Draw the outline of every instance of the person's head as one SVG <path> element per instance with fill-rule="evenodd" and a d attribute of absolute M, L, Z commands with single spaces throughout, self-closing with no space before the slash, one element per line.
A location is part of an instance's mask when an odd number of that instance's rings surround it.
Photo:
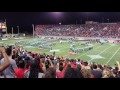
<path fill-rule="evenodd" d="M 50 63 L 48 59 L 47 61 L 46 59 L 45 64 L 46 69 L 48 69 L 50 65 Z"/>
<path fill-rule="evenodd" d="M 80 59 L 78 59 L 78 62 L 80 62 Z"/>
<path fill-rule="evenodd" d="M 91 74 L 90 69 L 82 69 L 82 73 L 85 79 L 86 78 L 91 78 Z"/>
<path fill-rule="evenodd" d="M 80 70 L 82 69 L 81 65 L 77 64 L 77 69 Z"/>
<path fill-rule="evenodd" d="M 111 74 L 112 73 L 108 70 L 107 69 L 103 70 L 103 77 L 101 78 L 110 78 Z"/>
<path fill-rule="evenodd" d="M 63 69 L 63 65 L 59 65 L 59 70 L 62 71 Z"/>
<path fill-rule="evenodd" d="M 63 66 L 63 63 L 61 62 L 60 61 L 59 65 Z"/>
<path fill-rule="evenodd" d="M 52 67 L 51 67 L 47 69 L 45 73 L 45 78 L 56 78 L 56 70 Z"/>
<path fill-rule="evenodd" d="M 38 75 L 40 71 L 39 61 L 35 60 L 32 60 L 30 63 L 30 73 L 29 78 L 38 78 Z"/>
<path fill-rule="evenodd" d="M 33 52 L 32 55 L 33 59 L 35 56 L 35 54 Z"/>
<path fill-rule="evenodd" d="M 99 63 L 97 67 L 102 70 L 103 70 L 102 64 L 101 66 Z"/>
<path fill-rule="evenodd" d="M 20 68 L 24 69 L 25 65 L 25 62 L 23 60 L 19 60 L 18 62 L 18 66 L 17 64 L 18 68 Z"/>
<path fill-rule="evenodd" d="M 68 57 L 66 60 L 66 63 L 70 62 L 69 61 Z"/>
<path fill-rule="evenodd" d="M 93 69 L 97 69 L 97 65 L 95 64 L 93 64 Z"/>
<path fill-rule="evenodd" d="M 114 70 L 112 71 L 114 75 L 117 75 L 118 71 L 116 69 L 112 69 Z"/>
<path fill-rule="evenodd" d="M 84 62 L 84 65 L 87 66 L 88 64 L 88 62 Z"/>
<path fill-rule="evenodd" d="M 30 51 L 26 54 L 29 56 L 31 56 L 32 53 Z"/>
<path fill-rule="evenodd" d="M 38 56 L 34 59 L 37 60 L 40 64 L 40 58 Z"/>
<path fill-rule="evenodd" d="M 12 46 L 8 46 L 7 48 L 6 46 L 6 52 L 8 56 L 11 56 L 12 54 Z"/>
<path fill-rule="evenodd" d="M 116 68 L 114 69 L 118 71 L 118 67 L 114 67 Z"/>
<path fill-rule="evenodd" d="M 25 68 L 29 68 L 31 60 L 30 57 L 25 57 Z"/>
<path fill-rule="evenodd" d="M 64 78 L 83 78 L 82 74 L 81 73 L 78 69 L 71 68 L 67 68 L 64 75 Z"/>

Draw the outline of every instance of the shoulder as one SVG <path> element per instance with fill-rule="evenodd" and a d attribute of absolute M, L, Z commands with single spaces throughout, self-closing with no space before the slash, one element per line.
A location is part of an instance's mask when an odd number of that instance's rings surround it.
<path fill-rule="evenodd" d="M 24 78 L 28 78 L 29 77 L 30 71 L 28 70 L 27 69 L 24 73 Z"/>
<path fill-rule="evenodd" d="M 16 64 L 16 61 L 14 59 L 10 59 L 10 63 L 12 64 Z"/>
<path fill-rule="evenodd" d="M 11 62 L 17 62 L 13 59 L 10 59 Z"/>
<path fill-rule="evenodd" d="M 4 60 L 4 59 L 3 57 L 0 61 L 1 62 L 5 61 Z"/>
<path fill-rule="evenodd" d="M 43 73 L 39 73 L 38 76 L 38 78 L 42 78 L 45 74 Z"/>

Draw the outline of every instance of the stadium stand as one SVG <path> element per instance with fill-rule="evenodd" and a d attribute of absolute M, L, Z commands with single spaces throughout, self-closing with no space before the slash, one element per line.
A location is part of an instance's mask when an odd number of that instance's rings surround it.
<path fill-rule="evenodd" d="M 78 37 L 76 36 L 81 37 L 95 37 L 110 38 L 120 38 L 120 24 L 114 23 L 116 24 L 104 23 L 101 23 L 97 24 L 90 24 L 74 25 L 36 25 L 35 32 L 36 35 L 55 36 L 74 36 Z"/>
<path fill-rule="evenodd" d="M 50 55 L 43 53 L 45 54 L 42 54 L 25 50 L 23 46 L 22 48 L 16 44 L 21 43 L 22 43 L 26 44 L 25 40 L 24 42 L 19 42 L 12 46 L 12 50 L 8 45 L 7 48 L 4 50 L 0 48 L 1 53 L 0 58 L 2 58 L 6 61 L 4 65 L 3 60 L 0 61 L 0 67 L 4 67 L 2 66 L 5 65 L 4 68 L 0 69 L 0 76 L 3 78 L 47 78 L 120 78 L 120 64 L 117 60 L 116 63 L 116 67 L 112 67 L 108 65 L 97 64 L 93 62 L 86 62 L 79 58 L 80 59 L 74 59 L 66 58 L 58 56 Z M 66 36 L 85 37 L 92 37 L 111 38 L 120 38 L 120 24 L 110 24 L 101 23 L 97 24 L 92 24 L 72 25 L 37 25 L 35 28 L 35 35 L 38 36 Z M 93 49 L 94 48 L 90 46 L 89 48 L 87 46 L 86 50 L 89 49 Z M 11 69 L 13 68 L 9 66 L 11 63 L 11 66 L 15 66 L 16 69 Z M 35 42 L 37 43 L 32 43 L 33 46 L 41 42 Z M 42 48 L 47 48 L 43 46 L 45 45 L 41 46 L 38 47 Z M 12 63 L 8 62 L 12 59 Z M 85 45 L 85 43 L 81 43 L 84 45 Z M 7 57 L 9 56 L 9 61 Z M 6 53 L 9 55 L 7 56 Z M 7 73 L 4 72 L 7 71 Z M 12 77 L 11 75 L 12 72 Z"/>

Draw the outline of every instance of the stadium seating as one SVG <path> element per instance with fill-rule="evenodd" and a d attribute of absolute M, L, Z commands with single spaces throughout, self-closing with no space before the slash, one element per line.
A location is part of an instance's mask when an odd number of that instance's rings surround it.
<path fill-rule="evenodd" d="M 35 29 L 35 33 L 36 35 L 51 36 L 71 36 L 86 37 L 95 37 L 110 38 L 120 38 L 120 33 L 119 35 L 120 31 L 120 24 L 114 24 L 106 23 L 108 24 L 104 23 L 99 23 L 101 24 L 90 24 L 74 25 L 37 25 Z"/>

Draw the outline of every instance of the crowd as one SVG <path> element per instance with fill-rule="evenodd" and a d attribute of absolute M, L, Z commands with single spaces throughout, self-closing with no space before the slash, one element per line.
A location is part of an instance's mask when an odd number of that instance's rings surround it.
<path fill-rule="evenodd" d="M 74 25 L 36 25 L 35 32 L 36 35 L 40 35 L 53 36 L 71 36 L 86 37 L 95 37 L 110 38 L 120 38 L 120 24 L 116 24 L 108 23 L 107 24 L 103 23 L 100 23 L 96 24 L 90 24 Z"/>
<path fill-rule="evenodd" d="M 41 54 L 25 50 L 26 49 L 19 47 L 21 46 L 16 45 L 15 46 L 11 46 L 3 47 L 0 48 L 0 76 L 3 78 L 119 78 L 120 76 L 120 65 L 118 61 L 116 61 L 116 67 L 111 67 L 108 65 L 103 65 L 97 64 L 93 62 L 94 63 L 89 63 L 84 61 L 80 59 L 71 59 L 58 56 L 43 54 Z"/>

